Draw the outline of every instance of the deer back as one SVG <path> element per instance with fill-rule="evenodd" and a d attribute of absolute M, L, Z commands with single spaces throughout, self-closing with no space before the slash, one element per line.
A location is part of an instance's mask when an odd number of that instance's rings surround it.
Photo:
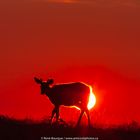
<path fill-rule="evenodd" d="M 81 104 L 86 106 L 87 105 L 90 92 L 90 90 L 89 86 L 83 83 L 79 82 L 75 83 L 63 84 L 55 85 L 51 88 L 51 92 L 49 93 L 49 97 L 52 103 L 56 105 L 63 105 L 70 106 L 77 105 Z"/>

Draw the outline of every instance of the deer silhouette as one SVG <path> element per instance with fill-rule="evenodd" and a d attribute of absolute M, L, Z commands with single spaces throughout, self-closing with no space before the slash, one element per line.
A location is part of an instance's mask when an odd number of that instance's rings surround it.
<path fill-rule="evenodd" d="M 53 79 L 49 79 L 46 81 L 42 81 L 44 80 L 35 77 L 34 79 L 37 84 L 40 84 L 41 92 L 41 94 L 43 94 L 47 95 L 49 99 L 54 106 L 54 108 L 52 112 L 51 119 L 50 121 L 52 122 L 52 118 L 53 120 L 55 113 L 56 115 L 56 121 L 58 121 L 59 117 L 59 109 L 61 105 L 68 106 L 74 106 L 78 107 L 81 111 L 81 113 L 78 120 L 77 125 L 78 126 L 79 126 L 81 119 L 84 113 L 86 113 L 88 120 L 88 124 L 90 127 L 90 118 L 89 111 L 87 107 L 87 106 L 89 99 L 90 92 L 90 88 L 87 84 L 80 82 L 76 82 L 63 84 L 59 84 L 53 85 L 54 81 Z"/>

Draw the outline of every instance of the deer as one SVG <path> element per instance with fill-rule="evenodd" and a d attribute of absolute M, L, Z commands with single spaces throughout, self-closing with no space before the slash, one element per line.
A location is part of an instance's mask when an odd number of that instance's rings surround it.
<path fill-rule="evenodd" d="M 86 114 L 88 120 L 88 124 L 90 127 L 90 118 L 89 111 L 87 107 L 88 101 L 89 101 L 90 89 L 89 85 L 86 84 L 82 82 L 76 82 L 60 84 L 54 84 L 54 80 L 53 79 L 49 79 L 46 81 L 44 81 L 41 79 L 34 77 L 35 82 L 40 85 L 41 93 L 42 94 L 46 95 L 54 106 L 54 108 L 52 111 L 50 122 L 51 123 L 54 117 L 55 114 L 56 116 L 56 122 L 58 121 L 59 117 L 59 110 L 60 106 L 65 106 L 70 107 L 74 106 L 80 109 L 80 115 L 76 126 L 79 126 L 81 119 L 84 113 L 85 114 Z"/>

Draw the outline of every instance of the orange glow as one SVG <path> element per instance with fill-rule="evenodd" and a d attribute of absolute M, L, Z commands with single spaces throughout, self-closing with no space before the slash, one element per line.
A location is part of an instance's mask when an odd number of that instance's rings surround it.
<path fill-rule="evenodd" d="M 74 3 L 78 1 L 74 0 L 48 0 L 48 2 L 61 3 Z"/>
<path fill-rule="evenodd" d="M 88 110 L 92 109 L 96 103 L 96 98 L 92 90 L 92 87 L 90 85 L 90 92 L 89 101 L 87 106 Z"/>
<path fill-rule="evenodd" d="M 77 109 L 78 110 L 80 110 L 80 108 L 76 106 L 71 106 Z"/>
<path fill-rule="evenodd" d="M 90 91 L 89 101 L 87 105 L 88 110 L 90 110 L 95 106 L 96 102 L 96 98 L 92 90 L 92 87 L 90 86 L 89 85 Z M 71 106 L 73 109 L 73 107 L 79 110 L 80 110 L 80 108 L 76 106 Z"/>

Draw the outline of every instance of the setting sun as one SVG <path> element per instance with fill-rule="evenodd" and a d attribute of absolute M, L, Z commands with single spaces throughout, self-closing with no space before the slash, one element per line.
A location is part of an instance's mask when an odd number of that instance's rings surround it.
<path fill-rule="evenodd" d="M 89 101 L 87 106 L 88 110 L 92 109 L 96 103 L 96 98 L 92 90 L 92 87 L 90 85 L 90 92 Z"/>

